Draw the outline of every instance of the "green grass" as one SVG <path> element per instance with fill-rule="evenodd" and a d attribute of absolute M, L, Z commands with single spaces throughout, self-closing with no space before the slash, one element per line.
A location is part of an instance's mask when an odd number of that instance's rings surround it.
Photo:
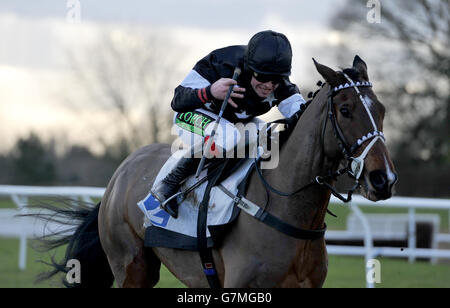
<path fill-rule="evenodd" d="M 436 288 L 441 287 L 446 288 L 450 287 L 450 264 L 439 264 L 433 265 L 425 261 L 417 261 L 411 265 L 407 260 L 378 257 L 381 267 L 381 283 L 375 285 L 378 288 Z M 364 259 L 359 257 L 329 256 L 329 272 L 324 287 L 329 288 L 344 288 L 349 287 L 360 288 L 365 287 L 365 272 Z"/>
<path fill-rule="evenodd" d="M 18 264 L 19 244 L 19 239 L 0 238 L 0 288 L 43 288 L 60 287 L 62 286 L 61 282 L 62 276 L 55 277 L 49 281 L 45 281 L 37 284 L 35 282 L 37 275 L 42 272 L 48 271 L 50 267 L 37 261 L 39 260 L 43 260 L 47 262 L 50 260 L 51 254 L 47 253 L 40 253 L 34 250 L 28 244 L 27 251 L 27 265 L 24 271 L 19 270 Z M 175 287 L 185 287 L 162 265 L 161 272 L 161 278 L 156 287 L 164 288 Z M 56 250 L 56 259 L 58 260 L 62 259 L 64 252 L 64 247 L 63 247 Z"/>
<path fill-rule="evenodd" d="M 62 204 L 63 203 L 70 203 L 71 198 L 68 197 L 64 198 L 60 197 L 56 197 L 50 198 L 52 197 L 44 198 L 34 197 L 30 197 L 28 200 L 28 204 L 31 205 L 35 205 L 37 206 L 45 204 L 45 205 L 58 206 Z M 17 205 L 9 198 L 0 197 L 0 209 L 12 208 L 17 209 Z M 101 200 L 98 198 L 92 198 L 92 202 L 95 204 Z"/>
<path fill-rule="evenodd" d="M 346 228 L 347 216 L 352 212 L 349 206 L 340 204 L 330 204 L 328 209 L 338 216 L 337 218 L 327 215 L 326 220 L 327 225 L 329 230 L 345 230 Z M 449 232 L 449 210 L 435 210 L 419 209 L 415 211 L 418 214 L 438 214 L 440 217 L 440 228 L 441 232 Z M 388 208 L 364 207 L 360 207 L 361 211 L 368 214 L 408 214 L 408 209 Z"/>
<path fill-rule="evenodd" d="M 413 264 L 409 264 L 406 260 L 400 259 L 378 258 L 381 264 L 381 283 L 375 286 L 388 288 L 397 287 L 450 287 L 450 265 L 446 264 L 431 265 L 429 262 L 419 261 Z M 36 285 L 34 281 L 38 273 L 48 270 L 48 266 L 35 261 L 38 260 L 49 260 L 49 254 L 40 254 L 29 247 L 27 257 L 27 267 L 25 271 L 18 270 L 18 259 L 19 241 L 15 239 L 0 238 L 0 288 L 11 288 L 15 287 L 24 288 L 36 288 L 61 287 L 60 281 L 61 276 L 53 280 L 44 282 Z M 364 259 L 359 257 L 329 256 L 329 272 L 324 287 L 329 288 L 348 287 L 361 288 L 365 287 Z M 185 287 L 164 267 L 161 268 L 161 278 L 156 287 L 165 288 Z M 63 249 L 58 249 L 56 253 L 57 258 L 62 256 L 64 252 Z"/>
<path fill-rule="evenodd" d="M 432 265 L 428 262 L 420 261 L 410 265 L 406 260 L 385 258 L 379 257 L 378 259 L 381 263 L 381 284 L 377 284 L 376 287 L 450 287 L 450 264 L 445 264 Z M 23 271 L 18 270 L 18 259 L 19 243 L 18 239 L 8 239 L 0 237 L 0 287 L 20 287 L 24 288 L 45 287 L 60 287 L 61 277 L 35 285 L 34 281 L 38 273 L 48 270 L 49 266 L 36 262 L 42 260 L 48 261 L 50 258 L 49 254 L 40 254 L 28 246 L 27 263 L 27 269 Z M 329 272 L 324 287 L 332 288 L 339 287 L 365 287 L 364 259 L 360 257 L 329 256 Z M 346 228 L 346 218 L 352 212 L 348 206 L 332 204 L 329 209 L 339 217 L 337 218 L 327 215 L 326 221 L 330 230 L 342 230 Z M 161 269 L 161 279 L 157 286 L 163 288 L 184 287 L 163 265 Z M 439 213 L 441 220 L 441 231 L 448 231 L 449 221 L 448 211 L 424 210 L 418 210 L 417 213 Z M 406 210 L 383 208 L 367 208 L 362 208 L 364 213 L 407 213 Z M 9 199 L 0 199 L 0 208 L 17 208 Z M 63 256 L 63 248 L 56 251 L 57 258 Z"/>
<path fill-rule="evenodd" d="M 35 285 L 33 282 L 35 280 L 38 273 L 48 270 L 48 268 L 43 264 L 36 262 L 36 260 L 40 259 L 40 255 L 28 246 L 27 249 L 27 269 L 21 272 L 18 267 L 19 241 L 18 239 L 10 239 L 0 238 L 0 287 L 5 288 L 13 288 L 20 287 L 24 288 L 39 287 L 50 287 L 54 286 L 51 282 L 47 282 Z M 44 259 L 49 260 L 49 257 Z"/>
<path fill-rule="evenodd" d="M 3 208 L 17 208 L 17 206 L 8 198 L 0 198 L 0 209 Z"/>

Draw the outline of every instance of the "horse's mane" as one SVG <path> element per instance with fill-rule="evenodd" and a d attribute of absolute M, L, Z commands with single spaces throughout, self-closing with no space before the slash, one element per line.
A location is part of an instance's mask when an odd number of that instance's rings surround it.
<path fill-rule="evenodd" d="M 319 88 L 317 91 L 313 92 L 309 92 L 307 97 L 309 98 L 306 102 L 305 107 L 301 112 L 296 120 L 288 124 L 290 125 L 285 125 L 285 129 L 281 131 L 280 132 L 279 134 L 280 146 L 283 146 L 290 136 L 291 134 L 294 130 L 297 124 L 301 117 L 308 107 L 312 102 L 315 97 L 319 92 L 325 85 L 325 83 L 319 80 L 316 84 Z"/>

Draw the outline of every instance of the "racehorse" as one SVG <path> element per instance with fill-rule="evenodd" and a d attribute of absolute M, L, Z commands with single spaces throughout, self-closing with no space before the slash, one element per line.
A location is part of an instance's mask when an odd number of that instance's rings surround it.
<path fill-rule="evenodd" d="M 283 195 L 271 193 L 268 201 L 265 187 L 255 171 L 249 178 L 246 198 L 256 204 L 266 205 L 267 211 L 288 224 L 308 230 L 317 230 L 323 228 L 332 186 L 335 180 L 331 178 L 326 185 L 317 177 L 336 172 L 341 164 L 349 163 L 351 174 L 359 179 L 361 195 L 372 201 L 383 200 L 391 197 L 397 175 L 385 144 L 382 131 L 385 109 L 371 88 L 365 62 L 356 55 L 352 68 L 336 71 L 313 60 L 317 70 L 326 81 L 296 124 L 280 151 L 278 168 L 263 170 L 262 175 L 269 186 L 288 191 L 294 191 L 315 179 L 317 183 L 295 194 Z M 110 287 L 115 279 L 118 287 L 154 287 L 159 280 L 161 261 L 176 278 L 189 287 L 208 287 L 198 252 L 167 248 L 144 248 L 144 237 L 143 214 L 136 204 L 147 195 L 160 169 L 170 156 L 170 146 L 165 144 L 152 144 L 136 151 L 126 158 L 112 176 L 101 202 L 92 209 L 65 214 L 81 220 L 76 232 L 58 243 L 69 243 L 65 259 L 53 272 L 63 271 L 68 259 L 78 259 L 81 264 L 81 283 L 74 286 L 83 287 Z M 304 240 L 288 236 L 256 220 L 249 215 L 241 213 L 220 246 L 212 250 L 221 287 L 322 287 L 327 274 L 328 258 L 324 239 Z M 356 160 L 351 157 L 360 157 L 360 165 Z"/>

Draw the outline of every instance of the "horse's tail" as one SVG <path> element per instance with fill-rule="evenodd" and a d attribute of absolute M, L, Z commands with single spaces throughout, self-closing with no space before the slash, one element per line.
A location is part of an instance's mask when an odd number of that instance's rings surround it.
<path fill-rule="evenodd" d="M 51 259 L 51 263 L 45 263 L 53 267 L 51 271 L 39 274 L 37 281 L 46 280 L 61 272 L 70 274 L 65 276 L 71 277 L 68 282 L 67 277 L 63 277 L 63 284 L 67 287 L 75 288 L 104 287 L 111 287 L 113 283 L 114 278 L 105 253 L 102 248 L 99 237 L 98 222 L 98 218 L 100 206 L 100 201 L 94 208 L 84 205 L 78 203 L 75 207 L 72 203 L 66 204 L 64 208 L 46 205 L 39 207 L 50 211 L 50 214 L 33 214 L 29 215 L 45 220 L 47 223 L 54 222 L 65 225 L 72 225 L 72 229 L 55 232 L 38 239 L 41 244 L 41 250 L 49 251 L 67 244 L 65 255 L 62 261 L 56 261 L 54 255 Z M 77 275 L 76 268 L 79 264 L 79 279 L 74 275 Z"/>

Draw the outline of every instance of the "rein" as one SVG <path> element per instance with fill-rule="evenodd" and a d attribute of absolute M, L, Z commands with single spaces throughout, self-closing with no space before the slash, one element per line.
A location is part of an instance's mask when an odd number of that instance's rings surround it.
<path fill-rule="evenodd" d="M 323 141 L 326 127 L 328 120 L 331 122 L 334 134 L 343 153 L 345 158 L 348 162 L 347 166 L 334 172 L 329 170 L 327 175 L 323 176 L 316 176 L 314 180 L 293 192 L 288 193 L 280 191 L 274 188 L 264 179 L 259 163 L 262 158 L 261 156 L 255 160 L 254 166 L 265 188 L 281 196 L 287 197 L 292 196 L 315 185 L 323 186 L 330 190 L 332 194 L 341 200 L 345 203 L 351 201 L 353 192 L 360 187 L 359 178 L 362 173 L 365 158 L 376 141 L 380 139 L 384 142 L 384 137 L 382 132 L 378 131 L 369 109 L 364 99 L 360 93 L 358 87 L 370 87 L 373 85 L 369 82 L 355 83 L 344 73 L 345 78 L 350 82 L 335 88 L 331 88 L 328 94 L 327 105 L 327 113 L 322 134 L 322 151 L 324 147 Z M 352 87 L 355 89 L 369 116 L 374 127 L 374 131 L 361 138 L 353 145 L 349 146 L 338 124 L 335 112 L 333 98 L 336 93 L 343 89 Z M 277 230 L 287 235 L 298 239 L 309 240 L 314 240 L 322 238 L 325 234 L 327 227 L 325 223 L 323 229 L 313 230 L 308 230 L 295 227 L 284 222 L 257 205 L 246 199 L 243 195 L 245 190 L 244 186 L 240 186 L 236 195 L 227 190 L 223 185 L 219 184 L 219 188 L 229 197 L 233 200 L 234 204 L 256 219 Z M 205 274 L 209 284 L 213 288 L 220 288 L 221 286 L 215 267 L 211 248 L 207 248 L 206 233 L 206 227 L 208 203 L 210 190 L 217 180 L 221 173 L 212 172 L 214 175 L 212 181 L 208 183 L 207 191 L 199 209 L 197 233 L 198 235 L 198 245 L 203 268 Z M 355 179 L 355 184 L 345 197 L 336 191 L 327 181 L 331 179 L 337 180 L 337 177 L 347 173 Z M 352 156 L 362 144 L 369 140 L 372 140 L 360 156 L 355 158 Z M 292 117 L 288 119 L 279 120 L 268 123 L 269 127 L 266 132 L 271 131 L 273 123 L 282 123 L 290 125 L 293 121 Z M 293 117 L 298 121 L 305 108 L 301 108 Z M 247 180 L 251 173 L 251 169 L 246 176 Z M 218 168 L 222 170 L 225 168 L 226 164 Z M 245 185 L 246 180 L 240 183 Z M 203 180 L 209 179 L 207 175 Z"/>
<path fill-rule="evenodd" d="M 292 192 L 283 192 L 272 187 L 263 176 L 257 160 L 255 158 L 255 164 L 258 175 L 266 189 L 278 195 L 285 197 L 289 197 L 309 188 L 316 185 L 323 186 L 330 190 L 333 195 L 345 203 L 351 202 L 354 191 L 360 187 L 359 179 L 362 173 L 366 156 L 377 140 L 385 141 L 383 133 L 377 129 L 374 119 L 365 100 L 359 91 L 359 87 L 372 87 L 371 82 L 354 82 L 347 74 L 343 73 L 344 77 L 350 82 L 330 89 L 327 101 L 327 116 L 322 131 L 322 147 L 324 150 L 324 138 L 326 126 L 329 120 L 332 124 L 334 135 L 343 154 L 348 163 L 346 167 L 333 172 L 329 170 L 327 175 L 323 176 L 317 176 L 308 184 Z M 347 88 L 354 88 L 370 118 L 374 130 L 366 135 L 358 139 L 356 143 L 350 146 L 338 124 L 334 107 L 333 97 L 340 91 Z M 355 184 L 348 192 L 347 197 L 343 196 L 331 185 L 327 181 L 331 179 L 335 180 L 346 173 L 355 179 Z M 353 155 L 367 140 L 372 140 L 360 156 L 355 158 Z M 289 120 L 278 120 L 268 124 L 274 123 L 287 123 Z"/>

